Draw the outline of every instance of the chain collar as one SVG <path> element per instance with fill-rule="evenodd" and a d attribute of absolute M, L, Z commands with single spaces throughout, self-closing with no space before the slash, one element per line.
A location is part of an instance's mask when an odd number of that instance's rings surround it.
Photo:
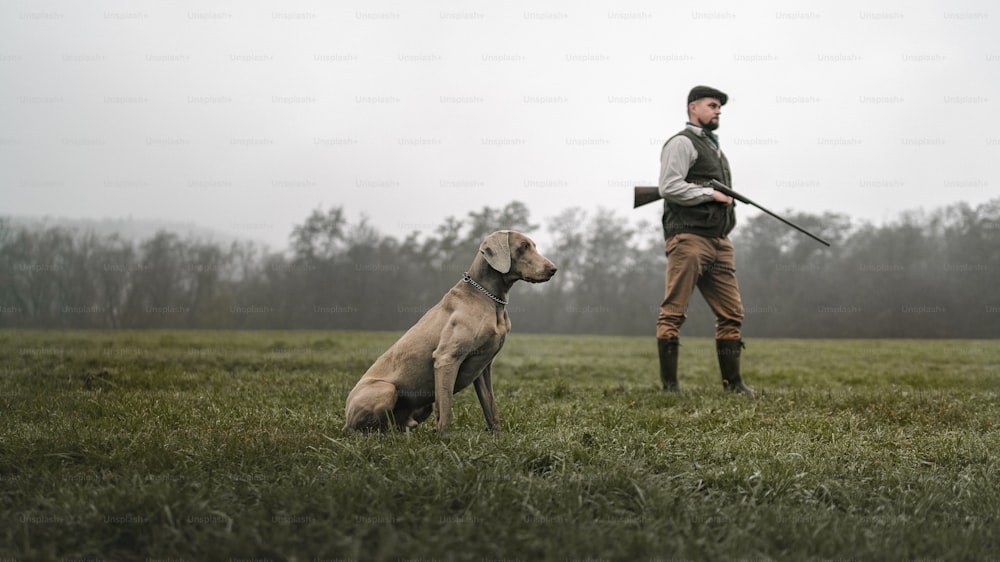
<path fill-rule="evenodd" d="M 471 277 L 467 271 L 463 275 L 463 281 L 471 285 L 477 289 L 485 295 L 494 301 L 502 306 L 508 305 L 508 301 L 503 300 L 495 296 L 483 287 L 474 281 Z"/>

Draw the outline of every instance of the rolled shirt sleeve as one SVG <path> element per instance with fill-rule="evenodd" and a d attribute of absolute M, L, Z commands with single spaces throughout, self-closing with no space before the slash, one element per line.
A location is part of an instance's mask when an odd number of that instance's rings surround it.
<path fill-rule="evenodd" d="M 659 192 L 664 199 L 672 203 L 683 206 L 691 206 L 713 201 L 713 189 L 696 184 L 688 183 L 685 179 L 691 166 L 697 158 L 698 154 L 693 144 L 689 138 L 679 135 L 667 142 L 661 151 L 661 169 L 659 181 Z"/>

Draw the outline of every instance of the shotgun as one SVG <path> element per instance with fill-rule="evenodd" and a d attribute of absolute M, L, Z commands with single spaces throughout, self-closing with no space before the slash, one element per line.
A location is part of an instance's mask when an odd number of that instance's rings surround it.
<path fill-rule="evenodd" d="M 744 196 L 732 190 L 727 186 L 716 180 L 711 180 L 709 186 L 718 191 L 736 200 L 755 207 L 791 227 L 821 243 L 829 247 L 830 243 L 782 217 Z M 634 209 L 655 201 L 661 199 L 658 187 L 648 186 L 636 186 L 634 189 Z"/>

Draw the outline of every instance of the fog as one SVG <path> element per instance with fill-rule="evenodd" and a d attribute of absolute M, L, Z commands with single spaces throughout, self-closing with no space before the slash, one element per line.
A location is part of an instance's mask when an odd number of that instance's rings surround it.
<path fill-rule="evenodd" d="M 431 233 L 446 217 L 520 200 L 542 221 L 569 207 L 629 210 L 632 185 L 656 182 L 661 143 L 684 125 L 686 93 L 695 84 L 709 84 L 730 94 L 718 133 L 734 170 L 734 187 L 771 208 L 818 214 L 833 212 L 879 223 L 907 209 L 982 203 L 998 192 L 990 170 L 1000 151 L 998 15 L 987 2 L 861 3 L 745 3 L 411 2 L 9 2 L 0 5 L 0 198 L 4 215 L 81 218 L 126 217 L 187 221 L 284 249 L 292 227 L 315 209 L 342 206 L 351 217 L 365 216 L 384 234 Z M 659 212 L 653 204 L 633 214 L 655 224 Z"/>

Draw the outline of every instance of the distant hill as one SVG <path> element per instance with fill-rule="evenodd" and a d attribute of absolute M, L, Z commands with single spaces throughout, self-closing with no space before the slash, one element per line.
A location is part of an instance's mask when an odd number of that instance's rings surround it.
<path fill-rule="evenodd" d="M 184 222 L 150 219 L 117 218 L 89 219 L 46 216 L 42 217 L 0 216 L 0 220 L 4 220 L 14 228 L 27 228 L 33 230 L 60 227 L 82 233 L 90 231 L 102 237 L 117 234 L 123 238 L 137 242 L 152 238 L 159 231 L 168 231 L 186 239 L 195 239 L 227 247 L 233 242 L 252 242 L 260 247 L 270 246 L 266 242 L 217 230 L 191 222 Z"/>

